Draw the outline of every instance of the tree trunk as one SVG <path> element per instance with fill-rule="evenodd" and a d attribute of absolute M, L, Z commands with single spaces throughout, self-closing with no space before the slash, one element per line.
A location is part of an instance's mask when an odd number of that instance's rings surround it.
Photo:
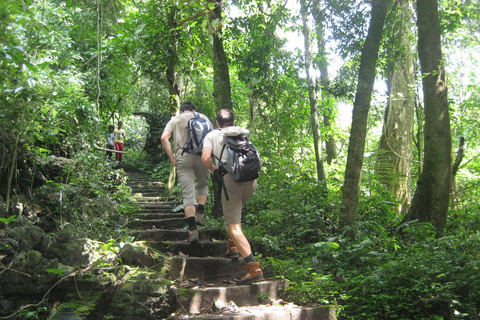
<path fill-rule="evenodd" d="M 372 9 L 371 20 L 367 36 L 362 51 L 356 95 L 354 103 L 346 169 L 342 203 L 340 210 L 339 226 L 341 230 L 346 227 L 352 227 L 356 224 L 358 217 L 358 206 L 360 191 L 361 173 L 364 153 L 367 123 L 368 114 L 375 77 L 375 68 L 386 15 L 389 1 L 385 0 L 374 0 L 372 4 Z M 353 228 L 346 231 L 346 236 L 350 237 L 354 237 Z"/>
<path fill-rule="evenodd" d="M 325 135 L 325 143 L 326 163 L 331 164 L 333 160 L 337 158 L 337 154 L 336 141 L 334 136 L 329 129 L 332 123 L 331 119 L 332 109 L 334 106 L 329 102 L 331 101 L 329 91 L 328 60 L 326 52 L 326 44 L 324 31 L 325 13 L 321 6 L 321 0 L 314 0 L 312 4 L 312 12 L 315 23 L 315 31 L 317 38 L 317 47 L 318 55 L 316 61 L 317 68 L 320 72 L 320 89 L 322 93 L 322 105 L 321 110 L 323 114 L 323 124 Z"/>
<path fill-rule="evenodd" d="M 326 178 L 323 162 L 322 147 L 322 143 L 318 111 L 318 103 L 319 79 L 316 74 L 313 61 L 313 57 L 311 41 L 310 26 L 308 8 L 304 0 L 300 0 L 303 25 L 303 30 L 305 50 L 305 66 L 307 78 L 309 100 L 310 106 L 311 120 L 313 135 L 317 173 L 317 180 L 320 181 L 325 182 Z"/>
<path fill-rule="evenodd" d="M 167 16 L 167 20 L 171 30 L 170 45 L 167 52 L 167 68 L 165 72 L 165 76 L 168 84 L 169 95 L 170 99 L 169 104 L 169 110 L 171 114 L 175 114 L 175 112 L 179 109 L 180 105 L 180 93 L 176 77 L 175 69 L 178 56 L 177 49 L 177 44 L 178 32 L 175 27 L 177 26 L 175 17 L 176 13 L 176 8 L 172 7 Z M 171 193 L 175 185 L 177 179 L 175 166 L 171 166 L 171 168 L 167 185 L 167 189 L 168 193 Z"/>
<path fill-rule="evenodd" d="M 171 8 L 171 11 L 169 12 L 167 17 L 171 32 L 171 43 L 168 48 L 167 61 L 166 78 L 167 80 L 170 98 L 170 111 L 173 113 L 180 108 L 180 92 L 176 78 L 175 68 L 177 60 L 178 60 L 177 45 L 178 32 L 176 28 L 177 26 L 175 17 L 176 15 L 176 8 Z"/>
<path fill-rule="evenodd" d="M 439 19 L 437 0 L 417 0 L 418 49 L 422 74 L 425 111 L 424 152 L 424 168 L 417 182 L 417 187 L 412 201 L 412 205 L 405 220 L 413 220 L 417 219 L 421 222 L 431 222 L 437 229 L 445 226 L 449 205 L 451 188 L 452 170 L 451 164 L 452 158 L 451 151 L 452 147 L 445 72 L 442 58 L 441 41 L 441 31 Z"/>
<path fill-rule="evenodd" d="M 423 159 L 424 152 L 423 145 L 423 140 L 424 136 L 423 132 L 424 128 L 424 115 L 423 110 L 424 112 L 422 105 L 421 107 L 417 98 L 416 98 L 415 103 L 415 112 L 417 125 L 417 129 L 415 133 L 414 140 L 414 144 L 417 151 L 418 157 L 418 159 Z M 418 166 L 418 175 L 419 177 L 423 170 L 423 162 L 419 160 Z M 417 92 L 416 97 L 418 97 L 420 96 Z"/>
<path fill-rule="evenodd" d="M 456 157 L 452 167 L 452 203 L 454 204 L 454 208 L 458 210 L 455 203 L 457 202 L 456 195 L 456 175 L 459 169 L 464 156 L 465 144 L 465 139 L 463 136 L 459 138 L 459 146 L 458 148 Z"/>
<path fill-rule="evenodd" d="M 214 71 L 213 88 L 213 96 L 217 112 L 222 108 L 233 109 L 233 106 L 231 98 L 231 88 L 229 74 L 229 68 L 227 58 L 224 50 L 222 36 L 222 12 L 221 1 L 212 0 L 216 5 L 215 9 L 210 12 L 209 17 L 209 28 L 211 40 L 211 53 Z"/>
<path fill-rule="evenodd" d="M 213 0 L 212 2 L 216 4 L 215 9 L 210 12 L 208 16 L 209 22 L 209 28 L 211 40 L 211 53 L 214 72 L 213 87 L 213 96 L 217 112 L 218 111 L 224 108 L 233 109 L 233 105 L 231 97 L 231 87 L 230 83 L 228 61 L 224 50 L 222 36 L 222 18 L 221 1 Z M 212 216 L 217 217 L 222 217 L 223 215 L 221 200 L 221 196 L 218 186 L 214 181 L 214 202 L 212 210 Z"/>
<path fill-rule="evenodd" d="M 397 32 L 398 45 L 390 50 L 390 55 L 395 58 L 387 73 L 388 101 L 385 113 L 383 132 L 379 144 L 380 151 L 376 172 L 380 177 L 380 179 L 391 192 L 399 203 L 394 209 L 399 214 L 406 214 L 410 205 L 411 173 L 411 161 L 413 154 L 413 135 L 415 107 L 413 58 L 411 38 L 412 34 L 411 18 L 412 14 L 409 5 L 410 0 L 400 0 L 398 4 L 399 8 L 399 25 L 394 25 L 393 33 Z"/>

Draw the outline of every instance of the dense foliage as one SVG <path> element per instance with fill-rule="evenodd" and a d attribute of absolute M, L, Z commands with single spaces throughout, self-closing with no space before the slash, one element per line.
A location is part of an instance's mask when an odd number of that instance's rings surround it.
<path fill-rule="evenodd" d="M 461 136 L 465 140 L 453 190 L 447 225 L 443 230 L 435 230 L 429 223 L 405 222 L 392 209 L 397 200 L 383 187 L 375 170 L 385 102 L 383 82 L 386 76 L 384 68 L 391 60 L 389 46 L 397 45 L 395 38 L 385 36 L 378 71 L 378 80 L 369 118 L 359 209 L 359 223 L 354 227 L 355 239 L 343 237 L 346 230 L 338 230 L 351 109 L 359 63 L 359 53 L 365 37 L 370 8 L 362 1 L 326 1 L 322 7 L 326 15 L 330 70 L 336 74 L 323 94 L 325 110 L 336 121 L 321 134 L 333 134 L 337 140 L 338 158 L 326 165 L 327 184 L 317 181 L 304 63 L 299 43 L 301 24 L 295 3 L 290 1 L 224 1 L 224 45 L 229 61 L 233 103 L 237 123 L 252 130 L 252 140 L 261 152 L 264 167 L 257 191 L 244 209 L 245 232 L 254 243 L 263 247 L 266 256 L 260 258 L 269 275 L 290 280 L 287 299 L 303 304 L 329 303 L 338 306 L 338 319 L 476 319 L 480 318 L 479 231 L 479 100 L 478 21 L 480 6 L 474 1 L 441 0 L 441 23 L 444 33 L 446 67 L 450 83 L 449 94 L 453 145 L 458 146 Z M 0 9 L 0 193 L 1 199 L 0 228 L 6 229 L 17 217 L 19 203 L 35 201 L 48 209 L 39 220 L 46 232 L 54 232 L 65 223 L 80 225 L 92 240 L 111 245 L 126 236 L 122 223 L 133 208 L 124 205 L 130 200 L 123 176 L 113 169 L 115 162 L 106 161 L 103 150 L 107 126 L 123 119 L 127 133 L 125 161 L 167 182 L 171 166 L 164 156 L 145 153 L 145 140 L 158 133 L 135 111 L 158 115 L 159 128 L 163 127 L 166 115 L 173 114 L 176 100 L 192 100 L 200 110 L 214 120 L 216 107 L 212 98 L 213 75 L 207 14 L 214 4 L 206 1 L 112 1 L 4 0 Z M 421 132 L 423 126 L 420 81 L 412 84 L 417 94 L 416 132 Z M 422 163 L 421 148 L 417 148 L 413 159 L 410 179 L 416 182 Z M 59 173 L 50 165 L 55 156 L 71 159 Z M 170 81 L 168 70 L 173 65 L 176 81 Z M 389 14 L 387 24 L 395 26 L 394 14 Z M 411 142 L 421 146 L 421 139 Z"/>
<path fill-rule="evenodd" d="M 248 206 L 249 212 L 246 216 L 249 235 L 268 247 L 268 256 L 263 260 L 268 266 L 268 270 L 278 277 L 289 279 L 288 298 L 303 304 L 327 303 L 338 305 L 338 319 L 478 319 L 479 297 L 477 293 L 480 288 L 478 277 L 479 252 L 478 241 L 478 221 L 477 214 L 454 213 L 441 235 L 430 224 L 410 223 L 399 226 L 401 217 L 391 214 L 392 204 L 385 195 L 371 196 L 364 195 L 361 202 L 362 222 L 358 225 L 356 241 L 346 239 L 334 232 L 330 218 L 334 221 L 339 205 L 339 196 L 326 199 L 313 184 L 299 184 L 287 186 L 282 191 L 258 190 L 253 203 Z M 272 209 L 258 210 L 264 207 Z"/>

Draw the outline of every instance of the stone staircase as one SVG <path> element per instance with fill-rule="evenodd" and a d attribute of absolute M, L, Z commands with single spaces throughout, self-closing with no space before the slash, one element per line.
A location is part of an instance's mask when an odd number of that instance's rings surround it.
<path fill-rule="evenodd" d="M 147 250 L 142 254 L 124 256 L 124 261 L 158 271 L 159 277 L 150 281 L 148 286 L 134 282 L 130 287 L 121 288 L 126 293 L 136 297 L 137 302 L 149 310 L 149 315 L 132 314 L 132 319 L 225 319 L 238 320 L 242 319 L 309 320 L 336 320 L 336 314 L 333 306 L 302 307 L 281 300 L 285 287 L 284 281 L 268 280 L 268 270 L 265 270 L 266 281 L 250 285 L 238 286 L 232 281 L 234 277 L 245 274 L 245 263 L 243 259 L 231 260 L 223 257 L 226 249 L 225 231 L 212 228 L 204 227 L 199 227 L 200 243 L 192 244 L 187 242 L 188 233 L 184 213 L 178 210 L 180 203 L 178 199 L 165 196 L 166 187 L 162 183 L 155 181 L 148 175 L 134 168 L 122 165 L 129 178 L 129 184 L 136 200 L 138 208 L 128 224 L 136 240 L 143 243 Z M 161 252 L 164 258 L 152 257 L 152 252 Z M 165 285 L 165 279 L 174 284 L 168 288 Z M 128 317 L 124 314 L 116 319 Z"/>

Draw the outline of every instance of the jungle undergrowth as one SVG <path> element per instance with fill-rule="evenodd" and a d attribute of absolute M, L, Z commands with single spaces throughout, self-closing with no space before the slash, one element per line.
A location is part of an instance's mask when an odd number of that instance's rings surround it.
<path fill-rule="evenodd" d="M 441 233 L 428 223 L 411 222 L 401 226 L 402 217 L 395 214 L 392 209 L 394 202 L 383 192 L 362 195 L 359 206 L 360 221 L 355 228 L 356 239 L 345 238 L 336 228 L 341 194 L 329 192 L 325 197 L 316 184 L 299 182 L 278 190 L 259 188 L 245 208 L 244 217 L 244 232 L 251 241 L 265 247 L 269 254 L 262 257 L 262 263 L 270 275 L 290 282 L 284 298 L 301 305 L 318 304 L 331 304 L 337 306 L 337 319 L 478 319 L 480 308 L 480 281 L 477 276 L 480 263 L 480 242 L 476 228 L 480 225 L 478 215 L 452 209 L 446 228 Z"/>

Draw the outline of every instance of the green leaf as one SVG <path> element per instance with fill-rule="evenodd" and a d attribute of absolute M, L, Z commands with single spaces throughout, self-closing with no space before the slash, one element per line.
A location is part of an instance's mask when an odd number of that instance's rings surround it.
<path fill-rule="evenodd" d="M 333 242 L 329 242 L 330 245 L 332 249 L 336 249 L 340 248 L 340 245 L 337 243 Z"/>
<path fill-rule="evenodd" d="M 6 218 L 0 218 L 0 222 L 4 222 L 5 224 L 9 224 L 11 222 L 17 221 L 16 216 L 17 215 L 11 215 L 10 217 Z"/>
<path fill-rule="evenodd" d="M 61 274 L 65 272 L 65 270 L 59 269 L 47 269 L 46 272 L 51 273 L 57 274 Z"/>
<path fill-rule="evenodd" d="M 136 239 L 132 236 L 128 236 L 124 238 L 123 241 L 123 242 L 127 243 L 131 243 Z"/>

